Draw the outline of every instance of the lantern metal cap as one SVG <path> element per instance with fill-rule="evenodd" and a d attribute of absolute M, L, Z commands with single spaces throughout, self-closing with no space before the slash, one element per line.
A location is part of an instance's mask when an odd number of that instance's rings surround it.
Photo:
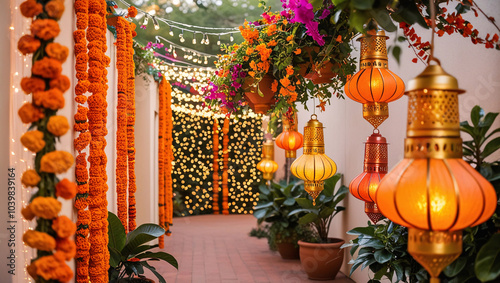
<path fill-rule="evenodd" d="M 324 128 L 322 123 L 317 120 L 317 116 L 316 114 L 312 114 L 310 119 L 307 123 L 306 127 L 311 127 Z"/>
<path fill-rule="evenodd" d="M 427 89 L 440 90 L 455 91 L 459 93 L 464 93 L 465 91 L 459 88 L 457 79 L 451 75 L 444 71 L 444 70 L 440 65 L 439 60 L 435 59 L 434 60 L 439 63 L 436 65 L 428 65 L 424 71 L 416 77 L 408 82 L 408 87 L 406 93 L 417 90 Z"/>

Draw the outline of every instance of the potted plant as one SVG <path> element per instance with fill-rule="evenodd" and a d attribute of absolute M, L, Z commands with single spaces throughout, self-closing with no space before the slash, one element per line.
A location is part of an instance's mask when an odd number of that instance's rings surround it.
<path fill-rule="evenodd" d="M 158 225 L 154 224 L 143 224 L 127 234 L 120 220 L 115 214 L 108 212 L 108 233 L 109 239 L 108 248 L 110 255 L 109 269 L 108 273 L 109 277 L 109 282 L 154 282 L 153 280 L 145 278 L 144 273 L 144 268 L 151 270 L 161 283 L 165 283 L 165 280 L 148 261 L 156 261 L 163 260 L 178 269 L 178 264 L 175 258 L 170 254 L 163 252 L 152 252 L 151 250 L 159 246 L 157 245 L 148 245 L 147 243 L 158 238 L 165 233 L 164 229 Z"/>
<path fill-rule="evenodd" d="M 258 220 L 259 224 L 266 222 L 270 224 L 267 232 L 269 245 L 272 250 L 277 249 L 283 259 L 299 259 L 298 240 L 306 238 L 311 236 L 311 231 L 304 225 L 300 225 L 298 222 L 300 214 L 289 215 L 291 211 L 301 208 L 296 201 L 297 198 L 304 197 L 304 191 L 302 187 L 303 182 L 292 182 L 289 184 L 282 182 L 281 184 L 272 183 L 269 189 L 264 183 L 259 188 L 260 192 L 258 205 L 254 207 L 254 215 Z"/>
<path fill-rule="evenodd" d="M 306 213 L 299 218 L 299 224 L 303 224 L 310 225 L 317 233 L 317 237 L 307 239 L 307 241 L 299 241 L 301 265 L 310 279 L 317 280 L 327 280 L 334 279 L 342 264 L 344 255 L 343 249 L 340 247 L 346 242 L 342 239 L 328 237 L 331 222 L 336 215 L 346 209 L 338 205 L 345 197 L 348 192 L 348 188 L 342 185 L 335 192 L 335 188 L 342 175 L 338 173 L 329 179 L 325 180 L 324 189 L 316 199 L 316 206 L 308 197 L 295 199 L 301 208 L 291 211 L 289 216 Z"/>

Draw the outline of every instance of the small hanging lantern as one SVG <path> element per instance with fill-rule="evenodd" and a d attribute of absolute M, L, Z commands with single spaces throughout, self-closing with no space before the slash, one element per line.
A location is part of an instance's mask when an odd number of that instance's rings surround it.
<path fill-rule="evenodd" d="M 336 163 L 325 154 L 323 128 L 323 124 L 317 120 L 317 116 L 313 114 L 304 129 L 304 144 L 303 155 L 301 156 L 293 162 L 290 169 L 293 175 L 305 181 L 304 184 L 304 188 L 313 199 L 313 204 L 315 204 L 315 200 L 323 189 L 325 180 L 333 176 L 336 172 Z"/>
<path fill-rule="evenodd" d="M 296 129 L 296 124 L 293 118 L 291 121 L 288 117 L 283 117 L 283 129 L 282 133 L 277 136 L 276 141 L 276 145 L 280 148 L 284 149 L 286 158 L 296 158 L 296 151 L 303 146 L 303 136 Z"/>
<path fill-rule="evenodd" d="M 489 219 L 494 212 L 497 204 L 497 197 L 493 186 L 473 168 L 462 159 L 462 140 L 460 136 L 458 98 L 458 94 L 465 92 L 459 89 L 457 80 L 442 69 L 437 59 L 432 59 L 438 62 L 438 65 L 430 65 L 418 76 L 409 83 L 408 98 L 407 137 L 405 141 L 404 158 L 393 170 L 386 175 L 380 184 L 375 199 L 382 214 L 394 222 L 409 228 L 408 243 L 408 251 L 431 275 L 431 282 L 439 282 L 438 276 L 444 268 L 458 258 L 462 251 L 462 229 L 478 225 Z"/>
<path fill-rule="evenodd" d="M 263 145 L 263 157 L 261 161 L 257 164 L 257 169 L 262 172 L 263 172 L 263 178 L 267 180 L 272 180 L 273 178 L 274 173 L 278 170 L 278 165 L 274 160 L 274 145 L 272 140 L 267 140 Z"/>
<path fill-rule="evenodd" d="M 361 174 L 351 181 L 349 188 L 350 191 L 353 196 L 361 200 L 365 201 L 365 212 L 373 223 L 377 223 L 383 216 L 380 212 L 375 201 L 375 196 L 380 182 L 386 174 L 388 170 L 388 144 L 383 136 L 375 129 L 373 134 L 367 138 L 367 142 L 365 144 L 364 169 Z"/>
<path fill-rule="evenodd" d="M 386 45 L 387 36 L 383 30 L 377 31 L 373 30 L 360 37 L 361 46 L 360 63 L 360 70 L 345 84 L 345 94 L 350 98 L 355 101 L 363 104 L 363 118 L 367 120 L 375 129 L 389 117 L 388 103 L 396 100 L 402 97 L 405 88 L 404 83 L 398 76 L 388 69 L 388 61 Z"/>

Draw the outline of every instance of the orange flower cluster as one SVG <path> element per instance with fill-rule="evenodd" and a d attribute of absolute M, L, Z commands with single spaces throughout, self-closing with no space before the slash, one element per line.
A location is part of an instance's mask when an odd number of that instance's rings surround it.
<path fill-rule="evenodd" d="M 219 137 L 218 122 L 217 118 L 214 118 L 213 131 L 213 210 L 214 214 L 219 214 L 219 206 L 218 202 L 219 196 L 219 171 L 218 173 L 219 167 Z"/>
<path fill-rule="evenodd" d="M 64 1 L 60 0 L 43 1 L 27 0 L 20 7 L 21 13 L 28 18 L 36 17 L 31 24 L 31 34 L 22 36 L 18 43 L 18 48 L 22 54 L 34 53 L 34 62 L 32 68 L 32 77 L 22 78 L 21 87 L 24 93 L 32 95 L 32 103 L 26 103 L 19 109 L 18 113 L 23 123 L 33 123 L 34 130 L 26 132 L 20 139 L 22 144 L 32 151 L 37 153 L 35 160 L 35 170 L 27 170 L 22 177 L 22 183 L 26 186 L 39 186 L 37 196 L 25 207 L 20 212 L 28 221 L 38 217 L 36 230 L 29 230 L 22 236 L 25 244 L 36 249 L 52 253 L 56 250 L 55 255 L 45 256 L 38 255 L 27 268 L 30 275 L 38 281 L 42 278 L 46 280 L 56 280 L 60 282 L 69 282 L 73 276 L 72 269 L 63 261 L 70 260 L 74 255 L 75 242 L 69 239 L 76 229 L 76 225 L 66 216 L 57 216 L 61 210 L 61 204 L 53 195 L 71 196 L 71 192 L 62 188 L 70 187 L 71 182 L 66 179 L 58 183 L 55 174 L 62 173 L 69 169 L 73 163 L 73 156 L 67 152 L 55 150 L 52 140 L 56 137 L 64 135 L 70 129 L 66 117 L 56 115 L 56 111 L 64 106 L 65 102 L 63 94 L 70 86 L 69 78 L 61 74 L 62 70 L 62 64 L 66 59 L 69 53 L 68 48 L 52 41 L 60 32 L 60 28 L 56 20 L 61 17 L 64 10 Z M 43 16 L 37 17 L 43 12 Z"/>
<path fill-rule="evenodd" d="M 132 18 L 137 16 L 138 12 L 136 7 L 132 6 L 131 5 L 128 9 L 128 16 L 126 17 L 132 17 Z"/>
<path fill-rule="evenodd" d="M 56 186 L 56 195 L 57 197 L 61 197 L 68 200 L 72 199 L 76 196 L 77 192 L 77 187 L 76 183 L 70 181 L 66 178 L 65 178 L 59 182 Z"/>
<path fill-rule="evenodd" d="M 266 61 L 269 59 L 271 52 L 272 54 L 272 49 L 266 48 L 266 46 L 264 43 L 260 43 L 262 44 L 257 45 L 255 49 L 258 51 L 262 61 Z"/>
<path fill-rule="evenodd" d="M 249 27 L 248 23 L 249 22 L 245 21 L 244 26 L 240 26 L 239 29 L 242 36 L 249 44 L 253 44 L 254 41 L 258 40 L 259 36 L 259 32 L 257 29 Z"/>
<path fill-rule="evenodd" d="M 228 205 L 228 155 L 229 131 L 230 121 L 227 116 L 226 116 L 222 130 L 224 135 L 223 140 L 223 162 L 222 185 L 222 213 L 226 215 L 229 214 Z"/>
<path fill-rule="evenodd" d="M 109 253 L 107 247 L 108 242 L 107 203 L 106 195 L 108 190 L 106 169 L 107 159 L 105 152 L 107 128 L 106 129 L 107 117 L 107 104 L 106 100 L 107 88 L 107 68 L 111 59 L 104 54 L 107 49 L 106 40 L 107 25 L 106 20 L 106 4 L 104 0 L 88 0 L 88 5 L 86 9 L 75 9 L 78 18 L 79 13 L 88 14 L 88 24 L 86 30 L 82 29 L 75 31 L 74 37 L 81 40 L 74 43 L 80 43 L 84 40 L 80 37 L 82 32 L 86 34 L 87 46 L 87 55 L 80 54 L 76 56 L 88 58 L 88 72 L 87 76 L 76 77 L 80 80 L 88 80 L 89 84 L 87 90 L 92 94 L 87 98 L 89 131 L 91 136 L 88 159 L 89 163 L 88 196 L 87 201 L 90 214 L 89 234 L 88 241 L 90 245 L 88 260 L 88 266 L 77 266 L 83 271 L 88 270 L 88 277 L 81 273 L 77 273 L 77 282 L 106 282 L 108 278 L 108 271 Z M 77 243 L 77 249 L 82 246 L 85 250 L 87 246 L 85 239 L 84 243 Z M 87 215 L 79 212 L 78 216 L 86 219 Z M 74 8 L 86 6 L 78 4 Z M 77 64 L 81 61 L 77 58 Z M 81 70 L 76 67 L 78 73 Z"/>
<path fill-rule="evenodd" d="M 173 209 L 173 200 L 172 173 L 172 163 L 174 159 L 172 147 L 172 133 L 173 129 L 171 101 L 172 101 L 172 89 L 170 83 L 167 82 L 166 86 L 165 99 L 165 118 L 166 120 L 164 137 L 165 141 L 165 147 L 166 151 L 164 160 L 165 164 L 165 228 L 167 236 L 170 236 L 171 233 L 169 229 L 170 225 L 172 225 Z"/>

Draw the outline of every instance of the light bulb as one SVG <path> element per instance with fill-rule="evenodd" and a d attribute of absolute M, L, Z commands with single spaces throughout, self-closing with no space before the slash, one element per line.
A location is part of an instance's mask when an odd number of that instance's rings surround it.
<path fill-rule="evenodd" d="M 170 28 L 169 35 L 172 36 L 174 36 L 174 33 L 171 26 Z"/>
<path fill-rule="evenodd" d="M 232 34 L 230 36 L 230 42 L 233 42 L 234 40 L 234 38 Z"/>
<path fill-rule="evenodd" d="M 192 40 L 192 44 L 196 44 L 196 39 L 195 36 Z"/>
<path fill-rule="evenodd" d="M 181 43 L 185 42 L 185 40 L 183 36 L 180 37 L 180 41 Z"/>
<path fill-rule="evenodd" d="M 159 30 L 160 28 L 158 20 L 156 19 L 157 18 L 153 16 L 152 19 L 154 26 L 155 30 Z"/>
<path fill-rule="evenodd" d="M 147 15 L 145 15 L 144 19 L 143 26 L 147 26 L 148 24 L 149 19 Z"/>
<path fill-rule="evenodd" d="M 210 42 L 207 34 L 205 41 L 205 44 L 208 45 L 210 44 Z"/>

